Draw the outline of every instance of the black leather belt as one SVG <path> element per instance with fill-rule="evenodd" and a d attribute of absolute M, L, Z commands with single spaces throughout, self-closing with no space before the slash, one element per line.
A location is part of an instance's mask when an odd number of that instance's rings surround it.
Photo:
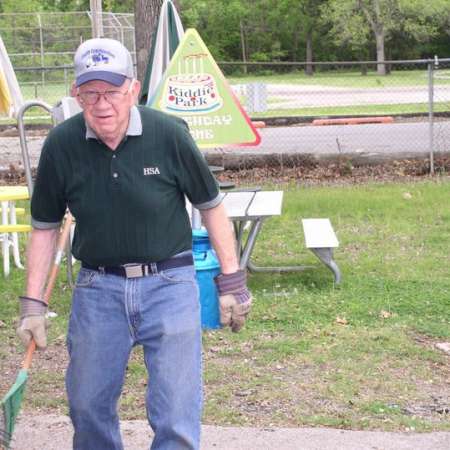
<path fill-rule="evenodd" d="M 184 256 L 179 256 L 153 263 L 139 264 L 140 263 L 127 264 L 119 266 L 93 266 L 86 263 L 82 262 L 82 267 L 91 270 L 95 270 L 104 273 L 112 274 L 128 278 L 135 278 L 155 274 L 162 271 L 175 268 L 193 265 L 193 259 L 192 255 L 182 255 Z"/>

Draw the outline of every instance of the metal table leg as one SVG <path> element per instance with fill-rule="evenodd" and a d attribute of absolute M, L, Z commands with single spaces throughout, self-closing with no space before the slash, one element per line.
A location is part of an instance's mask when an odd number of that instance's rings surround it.
<path fill-rule="evenodd" d="M 252 224 L 247 239 L 245 243 L 242 242 L 243 238 L 242 232 L 237 234 L 238 246 L 241 250 L 240 255 L 240 269 L 247 268 L 251 272 L 275 272 L 273 273 L 287 272 L 302 271 L 306 269 L 312 268 L 315 266 L 300 265 L 302 266 L 285 266 L 269 267 L 257 266 L 251 262 L 251 257 L 255 244 L 263 223 L 263 219 L 262 218 L 255 220 L 247 219 L 239 222 L 237 229 L 242 230 L 244 224 L 249 220 L 250 220 Z"/>
<path fill-rule="evenodd" d="M 240 268 L 243 269 L 247 267 L 252 252 L 258 235 L 262 225 L 262 219 L 259 219 L 250 221 L 252 222 L 250 230 L 247 239 L 245 243 L 242 242 L 243 236 L 243 224 L 248 220 L 240 221 L 239 225 L 240 231 L 238 236 L 235 237 L 238 239 L 238 245 L 241 250 L 240 255 Z"/>
<path fill-rule="evenodd" d="M 336 263 L 333 258 L 333 248 L 309 248 L 319 259 L 322 262 L 333 272 L 334 276 L 335 284 L 339 284 L 341 280 L 341 273 Z"/>

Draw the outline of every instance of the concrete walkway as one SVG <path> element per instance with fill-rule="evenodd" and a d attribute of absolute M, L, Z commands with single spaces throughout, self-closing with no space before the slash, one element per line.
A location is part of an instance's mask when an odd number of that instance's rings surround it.
<path fill-rule="evenodd" d="M 219 427 L 207 425 L 203 427 L 202 442 L 202 450 L 450 450 L 450 432 L 432 433 L 401 433 L 354 431 L 320 428 L 260 428 L 238 427 Z M 71 442 L 72 430 L 69 419 L 65 416 L 50 415 L 28 417 L 22 416 L 19 420 L 16 428 L 13 449 L 20 450 L 72 450 Z M 126 450 L 148 450 L 152 435 L 146 421 L 122 421 L 122 433 Z"/>

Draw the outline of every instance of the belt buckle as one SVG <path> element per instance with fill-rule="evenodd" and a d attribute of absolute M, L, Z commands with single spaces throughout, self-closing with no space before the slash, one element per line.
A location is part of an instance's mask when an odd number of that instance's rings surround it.
<path fill-rule="evenodd" d="M 145 275 L 146 275 L 144 268 L 142 264 L 125 264 L 127 265 L 123 265 L 124 271 L 125 269 L 125 274 L 126 278 L 134 278 L 141 277 Z"/>

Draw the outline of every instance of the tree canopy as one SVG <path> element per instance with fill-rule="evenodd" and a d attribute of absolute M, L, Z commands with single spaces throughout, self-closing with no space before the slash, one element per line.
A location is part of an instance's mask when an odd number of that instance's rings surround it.
<path fill-rule="evenodd" d="M 177 0 L 184 28 L 193 27 L 198 30 L 215 58 L 222 61 L 314 61 L 410 59 L 432 57 L 436 54 L 442 57 L 450 57 L 450 0 Z M 78 11 L 89 10 L 89 0 L 0 0 L 0 12 Z M 142 11 L 151 0 L 103 0 L 103 11 L 122 12 L 134 12 L 142 19 Z M 385 69 L 383 64 L 378 64 L 378 70 L 382 74 Z"/>
<path fill-rule="evenodd" d="M 248 61 L 284 60 L 289 61 L 308 61 L 314 55 L 315 61 L 377 59 L 399 59 L 429 57 L 444 50 L 446 56 L 450 55 L 450 0 L 228 0 L 181 0 L 181 14 L 185 25 L 197 28 L 217 58 L 224 60 L 242 60 L 244 55 Z M 446 39 L 448 45 L 442 45 Z"/>

